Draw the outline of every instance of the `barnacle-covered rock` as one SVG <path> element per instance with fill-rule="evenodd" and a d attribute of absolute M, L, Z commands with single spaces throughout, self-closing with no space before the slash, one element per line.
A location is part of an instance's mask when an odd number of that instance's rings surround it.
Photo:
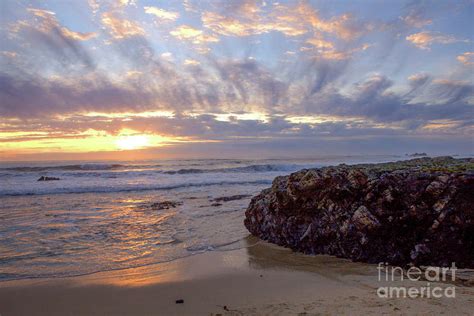
<path fill-rule="evenodd" d="M 370 263 L 386 262 L 400 265 L 407 264 L 449 266 L 455 261 L 456 266 L 474 268 L 474 159 L 456 159 L 449 157 L 415 159 L 390 163 L 329 167 L 317 169 L 302 170 L 284 177 L 277 177 L 271 187 L 253 198 L 246 212 L 245 226 L 252 234 L 265 240 L 309 254 L 327 254 Z"/>

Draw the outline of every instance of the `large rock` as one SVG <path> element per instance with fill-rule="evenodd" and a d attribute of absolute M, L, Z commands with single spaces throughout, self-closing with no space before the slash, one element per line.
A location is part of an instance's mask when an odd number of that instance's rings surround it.
<path fill-rule="evenodd" d="M 386 262 L 398 265 L 406 264 L 448 266 L 454 261 L 457 267 L 474 268 L 474 159 L 454 159 L 450 157 L 416 159 L 400 162 L 382 164 L 328 167 L 317 169 L 302 170 L 287 176 L 275 178 L 271 188 L 264 190 L 252 200 L 246 212 L 245 226 L 254 235 L 262 239 L 309 254 L 327 254 L 370 263 Z"/>

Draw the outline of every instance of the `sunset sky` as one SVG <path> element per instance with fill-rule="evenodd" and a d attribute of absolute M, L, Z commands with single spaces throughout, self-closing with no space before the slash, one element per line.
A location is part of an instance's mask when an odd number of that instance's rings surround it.
<path fill-rule="evenodd" d="M 144 1 L 138 0 L 94 1 L 23 1 L 3 0 L 0 4 L 0 160 L 31 159 L 117 159 L 122 158 L 302 156 L 340 154 L 401 154 L 424 151 L 435 154 L 474 153 L 474 91 L 474 1 L 468 1 L 270 1 Z"/>

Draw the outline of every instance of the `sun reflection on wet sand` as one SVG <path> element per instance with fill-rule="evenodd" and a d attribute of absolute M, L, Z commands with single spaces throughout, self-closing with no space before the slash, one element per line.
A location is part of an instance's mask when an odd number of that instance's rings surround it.
<path fill-rule="evenodd" d="M 139 287 L 165 283 L 172 283 L 199 279 L 226 274 L 230 272 L 240 273 L 244 271 L 252 271 L 258 274 L 266 270 L 285 272 L 297 271 L 314 273 L 329 279 L 340 281 L 348 277 L 353 278 L 357 276 L 361 277 L 375 275 L 376 269 L 371 269 L 371 265 L 360 263 L 354 263 L 347 260 L 328 256 L 311 256 L 292 252 L 291 250 L 267 243 L 249 235 L 245 240 L 246 247 L 238 250 L 209 252 L 195 255 L 167 262 L 135 268 L 97 273 L 78 278 L 74 281 L 79 285 L 108 285 L 122 287 Z"/>

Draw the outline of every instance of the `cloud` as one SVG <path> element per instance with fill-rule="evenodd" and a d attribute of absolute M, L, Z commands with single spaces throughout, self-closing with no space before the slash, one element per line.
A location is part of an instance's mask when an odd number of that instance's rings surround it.
<path fill-rule="evenodd" d="M 15 52 L 11 51 L 0 51 L 0 54 L 6 57 L 11 58 L 15 58 L 19 55 Z"/>
<path fill-rule="evenodd" d="M 228 36 L 245 36 L 261 34 L 270 31 L 267 26 L 262 23 L 262 18 L 259 14 L 261 11 L 258 6 L 257 2 L 249 1 L 243 1 L 239 3 L 225 3 L 221 9 L 222 13 L 206 11 L 202 13 L 201 19 L 204 27 L 209 29 L 217 34 Z"/>
<path fill-rule="evenodd" d="M 401 20 L 408 26 L 417 28 L 421 28 L 425 26 L 429 25 L 433 23 L 432 19 L 426 18 L 424 15 L 427 9 L 425 4 L 421 3 L 415 3 L 410 6 L 410 9 L 407 15 L 400 17 Z"/>
<path fill-rule="evenodd" d="M 286 116 L 269 116 L 266 121 L 255 119 L 239 119 L 233 116 L 227 120 L 221 120 L 217 114 L 180 114 L 172 116 L 155 116 L 151 117 L 135 116 L 128 117 L 125 123 L 122 118 L 77 115 L 41 120 L 31 119 L 27 122 L 21 121 L 14 121 L 0 127 L 0 133 L 12 130 L 23 130 L 22 134 L 11 137 L 5 141 L 15 141 L 19 142 L 34 139 L 42 139 L 46 141 L 52 138 L 77 138 L 90 133 L 105 135 L 116 135 L 124 129 L 131 130 L 138 134 L 148 134 L 188 140 L 187 148 L 190 143 L 203 141 L 207 143 L 218 142 L 221 150 L 227 146 L 242 146 L 240 150 L 245 150 L 246 155 L 253 152 L 247 152 L 252 145 L 261 146 L 269 143 L 294 155 L 294 150 L 302 150 L 307 153 L 307 149 L 317 143 L 319 147 L 327 150 L 330 144 L 340 148 L 344 143 L 360 146 L 360 141 L 366 141 L 374 146 L 390 143 L 400 143 L 417 138 L 430 140 L 435 143 L 434 137 L 444 137 L 443 140 L 457 141 L 466 140 L 472 130 L 472 122 L 469 127 L 459 121 L 446 119 L 421 122 L 414 121 L 402 124 L 378 123 L 370 119 L 358 117 L 332 117 L 327 121 L 316 121 L 320 116 L 306 116 L 307 123 L 301 120 L 294 120 Z M 264 147 L 267 154 L 270 148 Z"/>
<path fill-rule="evenodd" d="M 144 7 L 145 13 L 153 15 L 161 20 L 170 21 L 174 21 L 179 17 L 179 13 L 177 12 L 169 11 L 156 7 L 150 6 L 146 6 Z"/>
<path fill-rule="evenodd" d="M 220 39 L 212 35 L 206 34 L 201 30 L 200 30 L 188 25 L 181 25 L 169 33 L 180 40 L 184 41 L 188 41 L 194 44 L 201 44 L 211 42 L 218 42 Z"/>
<path fill-rule="evenodd" d="M 41 17 L 46 19 L 50 17 L 55 15 L 56 14 L 52 11 L 45 10 L 41 9 L 31 8 L 27 8 L 27 11 L 35 15 L 36 16 Z"/>
<path fill-rule="evenodd" d="M 306 40 L 306 43 L 310 44 L 315 47 L 321 49 L 327 49 L 332 50 L 334 49 L 334 45 L 332 42 L 326 41 L 320 38 L 308 38 L 310 39 Z"/>
<path fill-rule="evenodd" d="M 116 12 L 120 12 L 123 13 L 127 7 L 137 7 L 137 0 L 112 0 L 108 1 L 98 0 L 87 0 L 89 6 L 92 10 L 93 15 L 94 15 L 99 11 L 103 11 L 108 10 Z"/>
<path fill-rule="evenodd" d="M 284 20 L 284 17 L 280 14 L 276 14 L 276 11 L 265 13 L 259 8 L 256 2 L 244 1 L 238 4 L 230 4 L 230 7 L 224 6 L 221 13 L 207 11 L 202 14 L 202 20 L 203 26 L 218 34 L 226 36 L 235 36 L 239 37 L 264 34 L 271 32 L 279 32 L 288 36 L 299 36 L 308 33 L 308 28 L 299 23 L 293 23 Z"/>
<path fill-rule="evenodd" d="M 283 101 L 287 88 L 287 84 L 279 80 L 267 69 L 263 67 L 254 60 L 249 59 L 242 61 L 235 61 L 217 62 L 213 65 L 219 73 L 219 77 L 224 93 L 227 104 L 231 106 L 235 102 L 243 110 L 250 111 L 258 109 L 266 109 L 271 110 L 276 108 Z"/>
<path fill-rule="evenodd" d="M 305 77 L 301 79 L 308 81 L 308 89 L 299 90 L 300 99 L 291 99 L 291 90 L 302 82 L 286 82 L 277 80 L 275 74 L 254 60 L 214 60 L 215 64 L 203 68 L 199 65 L 194 65 L 184 74 L 172 64 L 167 75 L 162 77 L 151 68 L 144 72 L 137 71 L 120 81 L 113 81 L 99 75 L 67 80 L 26 77 L 22 79 L 4 74 L 0 76 L 0 114 L 4 119 L 4 124 L 0 126 L 0 133 L 18 130 L 34 133 L 47 133 L 43 137 L 57 137 L 57 130 L 65 137 L 78 137 L 90 129 L 100 132 L 115 135 L 125 128 L 141 133 L 149 133 L 172 137 L 184 137 L 192 141 L 205 140 L 226 143 L 246 140 L 247 144 L 266 139 L 287 149 L 310 140 L 321 140 L 321 146 L 334 142 L 338 144 L 350 140 L 357 141 L 384 138 L 400 141 L 417 137 L 446 137 L 443 139 L 467 139 L 473 131 L 470 100 L 473 95 L 474 87 L 469 82 L 443 79 L 432 79 L 430 75 L 421 73 L 410 76 L 408 80 L 411 89 L 417 86 L 419 90 L 415 95 L 425 95 L 426 101 L 413 102 L 414 97 L 403 91 L 393 92 L 394 82 L 382 74 L 374 74 L 354 84 L 343 92 L 336 86 L 330 84 L 342 68 L 325 69 L 322 62 L 301 66 L 311 73 L 318 72 L 325 75 L 320 78 Z M 23 141 L 30 136 L 20 136 L 15 141 Z M 214 72 L 207 72 L 210 66 Z"/>
<path fill-rule="evenodd" d="M 93 38 L 97 36 L 97 33 L 93 32 L 88 32 L 84 33 L 78 32 L 73 31 L 63 26 L 61 26 L 55 16 L 55 12 L 39 9 L 31 8 L 27 8 L 27 11 L 36 16 L 41 18 L 40 22 L 34 26 L 38 30 L 44 33 L 48 33 L 56 31 L 59 31 L 61 35 L 65 38 L 73 40 L 85 41 Z M 27 23 L 22 26 L 33 26 Z"/>
<path fill-rule="evenodd" d="M 185 59 L 184 61 L 184 65 L 191 65 L 193 66 L 200 65 L 200 62 L 194 59 Z"/>
<path fill-rule="evenodd" d="M 172 53 L 170 52 L 164 52 L 166 53 L 162 53 L 160 56 L 164 59 L 170 61 L 172 61 L 174 58 Z"/>
<path fill-rule="evenodd" d="M 0 95 L 2 99 L 2 103 L 0 106 L 0 112 L 3 117 L 45 117 L 52 115 L 78 111 L 108 109 L 114 108 L 121 109 L 126 109 L 128 104 L 132 104 L 140 100 L 141 104 L 146 103 L 147 93 L 143 91 L 138 97 L 131 88 L 120 86 L 100 77 L 92 78 L 83 78 L 75 80 L 55 79 L 46 80 L 44 78 L 25 75 L 22 77 L 18 75 L 14 77 L 5 73 L 0 75 Z M 27 93 L 20 93 L 20 91 L 27 91 Z"/>
<path fill-rule="evenodd" d="M 76 40 L 85 41 L 96 37 L 97 35 L 97 33 L 91 32 L 85 33 L 75 32 L 70 30 L 66 28 L 62 28 L 62 32 L 65 37 Z"/>
<path fill-rule="evenodd" d="M 462 54 L 458 56 L 457 55 L 457 60 L 465 65 L 474 65 L 474 52 L 466 52 Z"/>
<path fill-rule="evenodd" d="M 353 85 L 352 93 L 344 95 L 337 91 L 327 91 L 305 101 L 314 103 L 314 107 L 307 107 L 311 112 L 337 116 L 359 117 L 381 123 L 400 124 L 405 129 L 415 129 L 434 120 L 448 120 L 461 122 L 469 122 L 473 99 L 474 85 L 467 82 L 462 82 L 447 80 L 434 80 L 430 83 L 426 83 L 427 78 L 419 77 L 415 81 L 425 81 L 424 85 L 414 96 L 406 93 L 396 93 L 390 90 L 393 86 L 393 82 L 383 75 L 377 74 Z M 413 102 L 414 98 L 424 98 L 424 102 Z"/>
<path fill-rule="evenodd" d="M 194 67 L 179 70 L 172 63 L 167 70 L 164 65 L 149 66 L 148 70 L 130 72 L 119 81 L 114 81 L 98 74 L 81 78 L 57 79 L 28 76 L 21 78 L 18 74 L 14 77 L 5 73 L 0 77 L 0 95 L 3 101 L 0 107 L 0 114 L 4 117 L 45 117 L 85 112 L 128 112 L 156 110 L 183 112 L 206 113 L 258 112 L 291 115 L 328 115 L 332 117 L 359 117 L 382 124 L 415 121 L 421 124 L 440 119 L 464 121 L 468 120 L 474 92 L 474 86 L 468 82 L 443 79 L 432 80 L 428 74 L 416 74 L 408 77 L 409 89 L 398 93 L 391 91 L 393 81 L 382 75 L 376 74 L 354 84 L 351 89 L 343 93 L 332 83 L 343 73 L 344 64 L 330 64 L 322 62 L 301 65 L 302 70 L 314 75 L 302 75 L 297 72 L 293 75 L 299 80 L 292 81 L 291 76 L 285 81 L 276 79 L 275 74 L 261 65 L 255 60 L 240 61 L 236 60 L 215 61 L 204 69 L 200 63 L 187 62 Z M 290 69 L 296 70 L 293 64 Z"/>
<path fill-rule="evenodd" d="M 323 19 L 315 9 L 307 3 L 301 2 L 294 7 L 289 7 L 282 5 L 277 5 L 277 20 L 291 24 L 301 25 L 301 27 L 305 27 L 310 26 L 309 30 L 313 32 L 323 32 L 332 34 L 345 40 L 351 40 L 361 35 L 365 30 L 365 26 L 356 21 L 351 14 L 344 14 L 327 19 Z"/>
<path fill-rule="evenodd" d="M 216 61 L 204 69 L 201 64 L 191 60 L 187 62 L 188 66 L 178 64 L 171 60 L 160 62 L 160 58 L 151 57 L 142 64 L 137 64 L 138 68 L 132 72 L 128 70 L 120 78 L 110 79 L 105 74 L 95 73 L 79 76 L 73 73 L 68 77 L 43 77 L 36 74 L 3 73 L 0 82 L 0 95 L 3 101 L 0 107 L 0 115 L 7 117 L 44 116 L 85 111 L 107 112 L 116 111 L 141 111 L 149 109 L 170 109 L 174 111 L 192 110 L 221 112 L 237 108 L 241 109 L 270 108 L 276 106 L 280 97 L 285 93 L 285 84 L 273 78 L 272 73 L 252 60 L 243 62 L 233 61 Z M 20 91 L 29 91 L 21 94 Z M 134 47 L 137 45 L 125 45 Z"/>
<path fill-rule="evenodd" d="M 412 43 L 416 46 L 421 49 L 429 50 L 431 45 L 436 44 L 449 44 L 459 42 L 466 42 L 466 40 L 462 40 L 450 35 L 445 35 L 438 32 L 422 31 L 424 32 L 415 33 L 406 37 L 406 39 Z"/>
<path fill-rule="evenodd" d="M 95 14 L 99 11 L 100 7 L 100 4 L 98 0 L 88 0 L 88 4 L 92 10 L 93 14 Z"/>
<path fill-rule="evenodd" d="M 96 37 L 98 34 L 94 32 L 83 33 L 70 30 L 59 23 L 54 12 L 40 9 L 31 8 L 27 8 L 27 12 L 35 16 L 35 19 L 22 20 L 18 19 L 13 23 L 8 25 L 9 36 L 24 43 L 19 49 L 34 46 L 37 52 L 41 52 L 43 54 L 33 54 L 27 51 L 24 55 L 28 58 L 30 56 L 34 58 L 34 66 L 41 65 L 43 59 L 51 66 L 59 63 L 61 67 L 68 68 L 75 66 L 79 63 L 88 68 L 94 68 L 95 64 L 88 51 L 81 43 Z"/>
<path fill-rule="evenodd" d="M 136 6 L 136 0 L 116 0 L 116 5 L 120 7 L 123 7 L 131 5 Z"/>
<path fill-rule="evenodd" d="M 451 104 L 460 102 L 464 102 L 474 104 L 474 85 L 469 81 L 460 80 L 444 79 L 435 79 L 431 88 L 430 92 L 434 100 L 436 100 L 436 103 L 442 103 Z M 468 110 L 465 114 L 469 114 Z"/>
<path fill-rule="evenodd" d="M 344 14 L 327 19 L 322 18 L 318 12 L 305 2 L 300 2 L 294 5 L 273 4 L 268 8 L 264 6 L 260 6 L 254 1 L 244 1 L 237 4 L 224 5 L 220 12 L 207 11 L 202 14 L 202 20 L 203 26 L 220 35 L 238 37 L 253 36 L 273 32 L 278 32 L 289 37 L 300 37 L 302 42 L 308 45 L 299 49 L 313 54 L 317 58 L 339 60 L 349 58 L 355 52 L 367 49 L 367 47 L 362 48 L 352 47 L 345 42 L 344 49 L 337 49 L 337 41 L 352 42 L 368 30 L 364 24 L 356 21 L 350 14 Z"/>
<path fill-rule="evenodd" d="M 408 77 L 408 81 L 410 88 L 410 90 L 408 91 L 404 97 L 411 96 L 413 95 L 417 92 L 426 87 L 426 85 L 432 80 L 431 76 L 425 73 L 418 73 L 412 75 Z"/>
<path fill-rule="evenodd" d="M 312 56 L 316 59 L 321 59 L 319 58 L 330 60 L 343 60 L 351 58 L 356 52 L 364 51 L 372 46 L 368 44 L 363 44 L 362 46 L 351 48 L 344 50 L 338 50 L 334 48 L 334 46 L 329 43 L 322 42 L 316 41 L 317 42 L 311 41 L 313 42 L 307 42 L 315 45 L 319 45 L 314 48 L 303 47 L 300 51 L 308 52 L 312 52 Z"/>
<path fill-rule="evenodd" d="M 118 39 L 122 39 L 135 36 L 145 35 L 145 31 L 137 22 L 117 17 L 114 12 L 106 12 L 102 14 L 101 20 L 104 25 L 109 29 L 109 31 L 113 38 Z"/>
<path fill-rule="evenodd" d="M 410 84 L 414 84 L 417 86 L 421 83 L 425 83 L 430 77 L 428 74 L 424 73 L 416 73 L 418 74 L 414 74 L 408 77 Z"/>
<path fill-rule="evenodd" d="M 241 21 L 238 19 L 230 17 L 226 17 L 217 13 L 211 12 L 204 12 L 202 15 L 202 20 L 203 26 L 209 29 L 218 34 L 229 36 L 247 36 L 256 34 L 260 34 L 264 32 L 263 28 L 257 29 L 253 26 Z"/>
<path fill-rule="evenodd" d="M 205 11 L 202 15 L 203 26 L 218 34 L 229 36 L 246 36 L 262 34 L 272 32 L 279 32 L 287 36 L 299 36 L 307 34 L 312 34 L 316 35 L 319 32 L 330 33 L 345 40 L 349 40 L 354 38 L 361 34 L 363 27 L 357 24 L 351 16 L 346 14 L 328 19 L 321 18 L 317 11 L 312 8 L 309 4 L 302 2 L 295 5 L 272 4 L 272 9 L 268 12 L 259 7 L 254 1 L 244 1 L 237 5 L 233 5 L 229 7 L 224 6 L 223 13 Z"/>
<path fill-rule="evenodd" d="M 407 15 L 409 16 L 401 17 L 401 20 L 407 24 L 409 26 L 420 28 L 424 27 L 424 26 L 432 24 L 432 20 L 428 19 L 424 19 L 414 15 Z"/>

